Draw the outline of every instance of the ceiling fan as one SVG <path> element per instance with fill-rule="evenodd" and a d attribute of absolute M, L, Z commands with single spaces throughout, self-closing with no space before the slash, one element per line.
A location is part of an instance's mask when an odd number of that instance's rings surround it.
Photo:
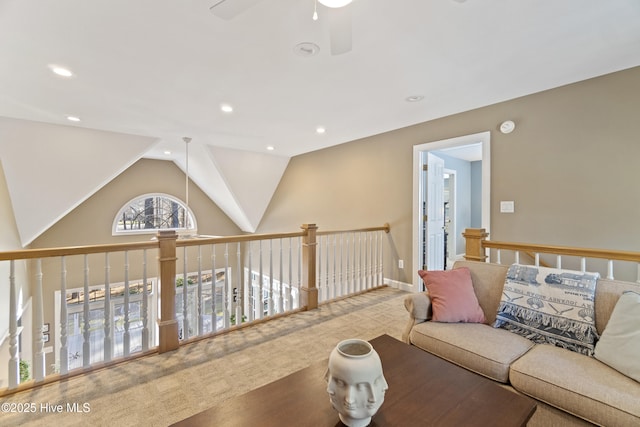
<path fill-rule="evenodd" d="M 316 8 L 318 3 L 328 8 L 328 19 L 330 35 L 330 50 L 332 55 L 337 55 L 349 52 L 352 48 L 351 8 L 348 7 L 352 0 L 314 0 L 316 4 L 314 7 L 313 19 L 317 21 L 317 15 Z M 251 8 L 262 0 L 215 0 L 210 10 L 213 14 L 223 19 L 228 20 L 232 19 L 241 13 Z"/>

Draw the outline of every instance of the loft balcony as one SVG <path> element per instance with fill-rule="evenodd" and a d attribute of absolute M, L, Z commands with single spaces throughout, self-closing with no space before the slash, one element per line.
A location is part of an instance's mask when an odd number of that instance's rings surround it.
<path fill-rule="evenodd" d="M 143 357 L 105 369 L 100 369 L 41 387 L 3 397 L 3 403 L 18 404 L 37 403 L 36 413 L 13 413 L 0 415 L 0 425 L 38 426 L 50 424 L 63 427 L 73 425 L 166 426 L 186 418 L 210 407 L 280 378 L 328 357 L 334 346 L 343 339 L 357 337 L 369 340 L 384 333 L 400 339 L 407 317 L 402 301 L 407 292 L 387 287 L 320 305 L 318 309 L 300 312 L 181 346 L 177 351 Z M 41 404 L 65 404 L 63 413 L 41 412 Z M 77 403 L 82 409 L 86 403 L 90 412 L 71 413 L 66 411 L 66 403 Z"/>
<path fill-rule="evenodd" d="M 111 245 L 25 250 L 0 253 L 0 266 L 9 271 L 8 280 L 1 283 L 10 290 L 8 309 L 2 316 L 8 331 L 0 338 L 0 393 L 6 395 L 69 379 L 95 370 L 114 367 L 125 361 L 155 354 L 166 354 L 172 357 L 181 346 L 249 327 L 295 313 L 317 309 L 319 305 L 384 287 L 383 263 L 388 225 L 354 230 L 319 231 L 314 224 L 304 224 L 301 231 L 289 233 L 197 238 L 181 238 L 173 231 L 160 231 L 153 241 Z"/>

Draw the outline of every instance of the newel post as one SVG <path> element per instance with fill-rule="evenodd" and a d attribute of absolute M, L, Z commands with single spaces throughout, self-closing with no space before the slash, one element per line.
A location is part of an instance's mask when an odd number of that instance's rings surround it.
<path fill-rule="evenodd" d="M 161 287 L 160 292 L 161 304 L 160 311 L 160 315 L 158 319 L 159 335 L 159 353 L 176 350 L 179 346 L 178 323 L 175 314 L 175 286 L 176 264 L 177 259 L 176 252 L 177 233 L 172 230 L 163 230 L 158 232 L 159 250 L 159 263 Z"/>
<path fill-rule="evenodd" d="M 487 258 L 483 244 L 484 241 L 489 235 L 484 228 L 467 228 L 463 234 L 462 234 L 466 241 L 465 259 L 471 261 L 476 261 L 485 262 Z"/>
<path fill-rule="evenodd" d="M 301 305 L 306 307 L 307 311 L 318 308 L 318 290 L 316 286 L 316 249 L 317 243 L 316 238 L 317 226 L 314 224 L 304 224 L 300 227 L 307 233 L 303 236 L 302 249 L 302 274 Z"/>

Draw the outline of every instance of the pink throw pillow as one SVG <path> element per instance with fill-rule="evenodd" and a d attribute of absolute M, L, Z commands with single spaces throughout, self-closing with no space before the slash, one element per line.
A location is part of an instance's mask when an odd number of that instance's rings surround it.
<path fill-rule="evenodd" d="M 418 274 L 423 279 L 432 303 L 433 321 L 449 323 L 461 322 L 472 323 L 485 323 L 485 316 L 479 304 L 473 288 L 471 277 L 469 268 L 464 267 L 445 271 L 431 271 L 419 270 Z"/>

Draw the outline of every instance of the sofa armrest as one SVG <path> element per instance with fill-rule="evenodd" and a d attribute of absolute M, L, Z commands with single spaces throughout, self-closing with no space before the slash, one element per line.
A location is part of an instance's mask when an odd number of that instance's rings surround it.
<path fill-rule="evenodd" d="M 414 325 L 425 322 L 432 317 L 431 302 L 427 292 L 423 292 L 419 293 L 413 293 L 405 297 L 404 301 L 404 305 L 409 314 L 409 318 L 402 336 L 403 341 L 409 344 L 409 334 Z"/>

